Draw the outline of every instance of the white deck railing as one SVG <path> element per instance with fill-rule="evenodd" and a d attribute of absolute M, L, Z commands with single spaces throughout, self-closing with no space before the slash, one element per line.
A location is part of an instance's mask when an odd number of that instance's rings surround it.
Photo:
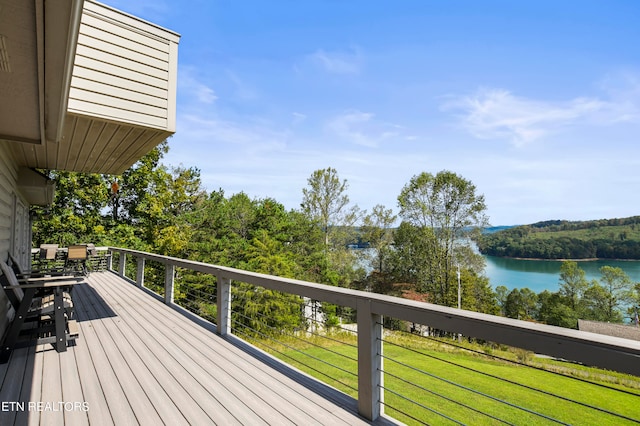
<path fill-rule="evenodd" d="M 337 305 L 357 309 L 358 379 L 358 406 L 360 414 L 371 420 L 377 419 L 383 411 L 382 378 L 382 317 L 389 317 L 510 346 L 538 353 L 624 373 L 640 376 L 640 342 L 631 340 L 529 322 L 446 307 L 389 296 L 268 275 L 132 250 L 110 247 L 110 252 L 119 253 L 118 274 L 125 277 L 126 256 L 130 255 L 137 259 L 136 284 L 144 287 L 144 270 L 145 260 L 151 260 L 165 265 L 165 303 L 173 304 L 175 267 L 217 276 L 217 332 L 222 335 L 231 334 L 231 287 L 234 280 Z"/>

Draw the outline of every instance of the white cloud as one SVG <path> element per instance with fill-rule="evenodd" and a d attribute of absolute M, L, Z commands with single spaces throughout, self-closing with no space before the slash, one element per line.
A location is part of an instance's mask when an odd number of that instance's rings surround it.
<path fill-rule="evenodd" d="M 292 115 L 293 116 L 292 125 L 296 125 L 301 123 L 306 120 L 307 116 L 304 114 L 297 112 L 293 112 Z"/>
<path fill-rule="evenodd" d="M 401 126 L 393 124 L 381 122 L 375 119 L 374 114 L 363 112 L 356 110 L 350 110 L 329 120 L 325 127 L 329 132 L 350 143 L 368 147 L 376 147 L 383 141 L 397 137 L 400 135 Z"/>
<path fill-rule="evenodd" d="M 328 52 L 322 49 L 318 50 L 309 56 L 309 58 L 312 62 L 321 67 L 328 72 L 338 74 L 357 74 L 361 71 L 364 60 L 359 48 L 352 48 L 352 50 L 340 52 Z"/>
<path fill-rule="evenodd" d="M 197 102 L 207 104 L 213 104 L 218 98 L 213 89 L 200 81 L 195 74 L 195 70 L 186 67 L 180 69 L 179 76 L 179 90 L 181 94 L 186 94 L 196 100 Z"/>
<path fill-rule="evenodd" d="M 481 89 L 471 95 L 454 98 L 442 106 L 444 110 L 459 110 L 463 126 L 475 137 L 481 139 L 507 139 L 517 146 L 522 146 L 557 132 L 562 128 L 575 125 L 608 125 L 623 121 L 634 121 L 640 118 L 637 105 L 639 96 L 623 99 L 603 99 L 588 97 L 580 97 L 567 101 L 545 101 L 516 96 L 507 90 L 495 89 Z"/>

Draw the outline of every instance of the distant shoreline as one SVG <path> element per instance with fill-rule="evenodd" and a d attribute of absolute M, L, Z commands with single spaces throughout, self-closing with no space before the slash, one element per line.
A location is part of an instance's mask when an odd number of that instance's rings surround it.
<path fill-rule="evenodd" d="M 571 261 L 577 262 L 598 261 L 640 261 L 640 259 L 623 259 L 601 258 L 589 258 L 567 259 L 558 259 L 538 258 L 534 258 L 512 257 L 506 256 L 484 255 L 489 256 L 496 258 L 501 258 L 519 260 L 523 260 L 528 261 L 526 260 L 539 261 L 552 261 L 556 262 Z"/>

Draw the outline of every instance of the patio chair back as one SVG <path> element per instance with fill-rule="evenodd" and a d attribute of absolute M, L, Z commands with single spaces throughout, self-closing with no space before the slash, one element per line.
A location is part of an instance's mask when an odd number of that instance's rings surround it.
<path fill-rule="evenodd" d="M 72 245 L 68 247 L 67 260 L 74 261 L 83 261 L 87 259 L 87 245 Z"/>
<path fill-rule="evenodd" d="M 6 262 L 0 260 L 0 269 L 2 273 L 0 276 L 0 282 L 4 286 L 6 286 L 5 291 L 10 301 L 14 308 L 20 304 L 24 297 L 24 290 L 19 287 L 19 282 L 13 270 L 8 266 Z"/>

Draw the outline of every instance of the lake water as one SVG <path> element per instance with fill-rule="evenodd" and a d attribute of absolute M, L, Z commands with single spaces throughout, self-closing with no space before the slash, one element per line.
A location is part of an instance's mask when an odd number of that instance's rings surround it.
<path fill-rule="evenodd" d="M 486 261 L 485 273 L 489 278 L 493 289 L 501 285 L 510 289 L 527 287 L 536 293 L 546 290 L 556 292 L 559 288 L 560 261 L 510 259 L 490 256 L 483 256 Z M 582 261 L 578 262 L 579 267 L 585 270 L 587 281 L 594 279 L 600 280 L 601 275 L 599 269 L 606 265 L 620 268 L 635 282 L 640 282 L 640 261 L 626 261 L 599 260 L 595 261 Z"/>

